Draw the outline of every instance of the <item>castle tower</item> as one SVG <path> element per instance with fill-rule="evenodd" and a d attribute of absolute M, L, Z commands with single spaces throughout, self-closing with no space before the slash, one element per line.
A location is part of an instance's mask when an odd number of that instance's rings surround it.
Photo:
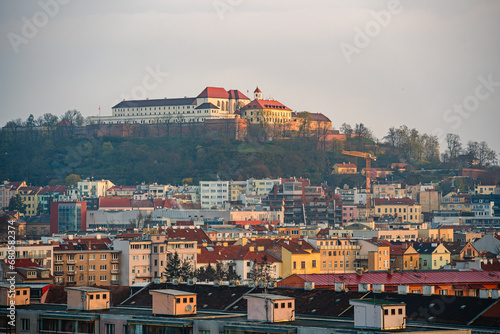
<path fill-rule="evenodd" d="M 262 99 L 262 93 L 260 89 L 259 90 L 258 85 L 254 92 L 254 98 L 257 99 Z"/>

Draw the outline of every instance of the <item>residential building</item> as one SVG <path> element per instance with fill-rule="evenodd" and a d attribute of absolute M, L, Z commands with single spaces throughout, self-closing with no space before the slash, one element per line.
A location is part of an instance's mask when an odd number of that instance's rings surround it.
<path fill-rule="evenodd" d="M 246 195 L 247 191 L 247 182 L 249 181 L 231 181 L 229 185 L 229 200 L 232 202 L 240 201 L 242 196 Z"/>
<path fill-rule="evenodd" d="M 441 205 L 439 210 L 454 210 L 458 211 L 471 212 L 471 197 L 469 194 L 461 193 L 458 194 L 451 191 L 450 193 L 443 197 Z"/>
<path fill-rule="evenodd" d="M 374 200 L 374 204 L 375 214 L 382 217 L 387 216 L 400 218 L 404 222 L 423 223 L 423 217 L 421 213 L 421 205 L 417 202 L 411 199 L 406 197 L 407 198 L 390 198 L 392 199 L 376 198 Z"/>
<path fill-rule="evenodd" d="M 418 193 L 417 201 L 421 204 L 422 212 L 432 212 L 439 209 L 442 200 L 442 196 L 441 192 L 438 191 L 433 189 L 426 189 L 426 190 Z"/>
<path fill-rule="evenodd" d="M 3 182 L 0 186 L 0 208 L 6 208 L 8 207 L 10 203 L 10 199 L 18 193 L 20 187 L 25 187 L 27 186 L 25 181 L 19 182 L 15 182 L 3 181 Z"/>
<path fill-rule="evenodd" d="M 445 265 L 450 264 L 451 258 L 450 251 L 441 243 L 414 243 L 413 246 L 419 254 L 419 270 L 434 270 L 441 269 Z"/>
<path fill-rule="evenodd" d="M 365 268 L 369 271 L 386 271 L 390 269 L 390 254 L 391 244 L 384 240 L 380 240 L 373 238 L 368 240 L 364 240 L 360 239 L 359 244 L 361 247 L 359 253 L 360 266 Z"/>
<path fill-rule="evenodd" d="M 309 239 L 308 240 L 319 252 L 320 258 L 319 263 L 320 269 L 320 273 L 348 273 L 355 272 L 356 268 L 361 266 L 359 261 L 361 247 L 357 240 L 353 240 L 349 238 L 327 238 L 323 239 L 319 238 Z"/>
<path fill-rule="evenodd" d="M 129 286 L 141 282 L 149 282 L 152 280 L 153 274 L 151 270 L 151 247 L 152 243 L 150 239 L 145 238 L 141 235 L 132 239 L 115 239 L 113 242 L 113 249 L 117 251 L 121 251 L 121 278 L 120 285 Z"/>
<path fill-rule="evenodd" d="M 37 186 L 25 186 L 20 188 L 19 187 L 18 192 L 22 199 L 24 204 L 27 206 L 26 209 L 26 216 L 36 216 L 38 213 L 38 197 L 37 199 L 38 194 L 42 188 Z"/>
<path fill-rule="evenodd" d="M 453 242 L 444 242 L 443 244 L 446 248 L 446 249 L 450 251 L 450 261 L 454 261 L 473 260 L 479 256 L 479 253 L 470 242 L 465 242 L 455 241 Z"/>
<path fill-rule="evenodd" d="M 41 212 L 38 212 L 38 215 L 44 214 L 45 215 L 50 215 L 50 203 L 53 202 L 63 201 L 65 197 L 66 193 L 67 186 L 62 186 L 58 185 L 56 186 L 47 186 L 42 188 L 38 194 L 37 199 L 38 203 L 36 207 L 41 209 Z"/>
<path fill-rule="evenodd" d="M 348 163 L 346 164 L 345 162 L 341 164 L 338 163 L 334 165 L 333 170 L 333 174 L 356 174 L 357 172 L 357 166 L 354 164 Z"/>
<path fill-rule="evenodd" d="M 97 285 L 104 286 L 117 285 L 120 283 L 121 263 L 121 252 L 118 250 L 112 250 L 108 244 L 102 242 L 86 240 L 83 243 L 81 239 L 74 239 L 66 243 L 62 243 L 57 247 L 54 248 L 54 269 L 55 283 L 70 286 L 86 286 Z"/>
<path fill-rule="evenodd" d="M 290 121 L 291 121 L 291 109 L 276 100 L 270 100 L 262 99 L 262 91 L 257 87 L 254 92 L 254 99 L 240 109 L 240 118 L 248 120 L 252 124 L 279 124 L 283 125 Z"/>
<path fill-rule="evenodd" d="M 418 237 L 423 240 L 430 241 L 440 241 L 453 242 L 454 233 L 454 229 L 442 227 L 443 228 L 439 228 L 431 229 L 433 228 L 423 229 L 419 229 L 418 232 Z"/>
<path fill-rule="evenodd" d="M 201 208 L 204 209 L 214 209 L 212 208 L 223 209 L 225 204 L 229 199 L 229 181 L 202 181 L 200 185 Z"/>
<path fill-rule="evenodd" d="M 419 255 L 417 251 L 413 247 L 410 243 L 404 243 L 402 244 L 391 244 L 390 249 L 390 255 L 391 269 L 395 271 L 410 270 L 417 270 L 419 267 Z"/>
<path fill-rule="evenodd" d="M 293 239 L 290 240 L 274 239 L 271 244 L 266 247 L 265 249 L 276 257 L 280 259 L 282 263 L 282 277 L 287 277 L 295 273 L 320 273 L 320 255 L 319 251 L 306 241 Z"/>
<path fill-rule="evenodd" d="M 44 268 L 40 266 L 34 262 L 28 259 L 15 259 L 13 265 L 10 260 L 5 259 L 0 261 L 0 280 L 5 281 L 9 278 L 14 277 L 16 283 L 53 283 L 54 277 L 50 273 L 50 269 Z"/>
<path fill-rule="evenodd" d="M 25 259 L 37 264 L 40 267 L 48 269 L 50 273 L 53 273 L 53 253 L 54 247 L 53 243 L 44 243 L 39 241 L 37 242 L 29 242 L 17 243 L 15 246 L 15 254 L 14 252 L 15 259 Z M 0 245 L 0 259 L 7 259 L 9 252 L 9 246 L 7 243 Z"/>
<path fill-rule="evenodd" d="M 407 197 L 407 191 L 403 183 L 393 183 L 379 182 L 372 185 L 372 198 L 403 198 Z"/>
<path fill-rule="evenodd" d="M 176 238 L 170 238 L 163 234 L 150 235 L 151 243 L 151 269 L 152 277 L 163 277 L 168 261 L 177 253 L 182 264 L 184 261 L 188 262 L 193 270 L 197 270 L 197 240 L 193 239 L 191 240 L 180 237 Z M 194 229 L 190 231 L 194 231 Z"/>
<path fill-rule="evenodd" d="M 113 186 L 106 190 L 106 197 L 132 197 L 135 192 L 137 191 L 137 187 L 133 186 Z"/>
<path fill-rule="evenodd" d="M 492 217 L 494 214 L 495 198 L 500 196 L 496 196 L 490 194 L 486 195 L 471 195 L 471 212 L 473 212 L 475 217 Z"/>
<path fill-rule="evenodd" d="M 481 238 L 473 242 L 472 244 L 477 251 L 482 252 L 489 252 L 496 255 L 500 254 L 500 235 L 488 233 Z"/>
<path fill-rule="evenodd" d="M 85 179 L 87 180 L 79 181 L 77 185 L 80 197 L 106 197 L 108 188 L 109 189 L 115 185 L 111 181 L 107 180 L 97 180 Z"/>
<path fill-rule="evenodd" d="M 486 185 L 478 184 L 474 186 L 474 194 L 479 195 L 486 195 L 495 194 L 495 192 L 499 187 L 495 185 Z"/>

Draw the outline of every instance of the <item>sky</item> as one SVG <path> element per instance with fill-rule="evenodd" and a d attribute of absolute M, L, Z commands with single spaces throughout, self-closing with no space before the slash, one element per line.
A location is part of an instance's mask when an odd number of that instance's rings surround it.
<path fill-rule="evenodd" d="M 464 145 L 470 140 L 486 142 L 500 154 L 500 8 L 499 0 L 389 0 L 319 0 L 315 1 L 281 0 L 143 0 L 139 1 L 17 0 L 0 2 L 0 126 L 15 118 L 26 119 L 32 113 L 36 118 L 46 113 L 61 115 L 69 109 L 77 109 L 85 116 L 111 114 L 111 107 L 123 99 L 195 97 L 207 86 L 237 89 L 251 97 L 256 85 L 262 90 L 264 98 L 276 99 L 295 111 L 320 112 L 329 117 L 337 130 L 344 123 L 365 123 L 379 139 L 384 137 L 390 127 L 403 125 L 443 138 L 447 132 L 458 133 Z"/>

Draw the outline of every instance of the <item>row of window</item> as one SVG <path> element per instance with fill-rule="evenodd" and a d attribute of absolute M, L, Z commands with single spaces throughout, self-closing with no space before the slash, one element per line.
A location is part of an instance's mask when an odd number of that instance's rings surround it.
<path fill-rule="evenodd" d="M 66 255 L 67 257 L 67 261 L 75 261 L 75 255 Z M 55 261 L 63 261 L 63 255 L 56 255 L 55 257 Z M 91 260 L 96 260 L 96 254 L 88 254 L 88 259 Z M 99 257 L 100 260 L 107 260 L 107 254 L 100 254 Z M 80 253 L 79 257 L 79 261 L 84 261 L 85 259 L 85 255 Z M 112 254 L 112 258 L 113 260 L 117 260 L 119 259 L 119 255 L 117 254 Z"/>

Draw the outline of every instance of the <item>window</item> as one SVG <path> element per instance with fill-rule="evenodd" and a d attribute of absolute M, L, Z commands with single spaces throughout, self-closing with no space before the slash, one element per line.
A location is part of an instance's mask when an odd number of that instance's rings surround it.
<path fill-rule="evenodd" d="M 100 294 L 96 294 L 96 299 L 100 299 Z"/>
<path fill-rule="evenodd" d="M 312 260 L 312 268 L 316 268 L 316 260 Z"/>
<path fill-rule="evenodd" d="M 102 271 L 106 271 L 107 269 L 107 265 L 100 265 L 100 270 Z"/>
<path fill-rule="evenodd" d="M 293 263 L 293 269 L 297 269 L 297 265 L 295 261 Z"/>
<path fill-rule="evenodd" d="M 194 302 L 194 298 L 192 297 L 190 297 L 189 300 L 190 303 L 193 303 Z"/>
<path fill-rule="evenodd" d="M 384 310 L 384 315 L 389 315 L 389 313 L 387 309 Z"/>
<path fill-rule="evenodd" d="M 301 261 L 301 269 L 305 269 L 306 267 L 306 262 L 305 261 Z"/>
<path fill-rule="evenodd" d="M 101 254 L 100 256 L 100 260 L 107 260 L 107 254 Z"/>
<path fill-rule="evenodd" d="M 30 331 L 30 319 L 21 319 L 21 330 L 24 331 Z"/>
<path fill-rule="evenodd" d="M 401 308 L 399 309 L 398 310 L 398 314 L 401 315 L 403 314 L 403 309 Z"/>
<path fill-rule="evenodd" d="M 90 254 L 89 256 L 89 260 L 95 260 L 96 258 L 95 254 Z"/>
<path fill-rule="evenodd" d="M 89 271 L 95 271 L 95 265 L 89 265 Z"/>
<path fill-rule="evenodd" d="M 395 315 L 396 314 L 395 310 L 396 311 L 395 309 L 391 309 L 391 315 Z"/>
<path fill-rule="evenodd" d="M 84 261 L 84 255 L 79 255 L 79 259 L 80 261 Z"/>
<path fill-rule="evenodd" d="M 176 303 L 181 303 L 181 299 L 180 298 L 176 298 Z"/>
<path fill-rule="evenodd" d="M 292 308 L 292 302 L 288 302 L 288 308 Z"/>
<path fill-rule="evenodd" d="M 113 324 L 105 324 L 105 334 L 115 334 L 115 325 Z"/>
<path fill-rule="evenodd" d="M 100 281 L 106 281 L 107 280 L 107 276 L 105 275 L 101 275 L 100 277 Z"/>

